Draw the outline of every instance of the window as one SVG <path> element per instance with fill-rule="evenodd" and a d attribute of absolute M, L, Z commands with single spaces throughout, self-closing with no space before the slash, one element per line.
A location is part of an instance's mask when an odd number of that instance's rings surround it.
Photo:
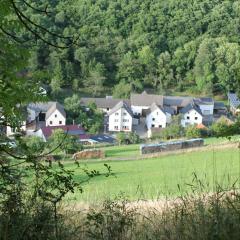
<path fill-rule="evenodd" d="M 118 119 L 115 119 L 114 122 L 118 122 Z"/>
<path fill-rule="evenodd" d="M 45 121 L 45 113 L 39 113 L 39 121 Z"/>
<path fill-rule="evenodd" d="M 129 127 L 127 126 L 123 126 L 123 130 L 129 130 Z"/>
<path fill-rule="evenodd" d="M 119 115 L 118 111 L 116 114 L 115 112 L 115 116 L 118 116 Z"/>
<path fill-rule="evenodd" d="M 159 128 L 162 128 L 162 125 L 159 125 Z"/>
<path fill-rule="evenodd" d="M 158 114 L 160 113 L 156 112 L 157 115 L 160 115 Z"/>
<path fill-rule="evenodd" d="M 203 113 L 205 115 L 210 115 L 210 110 L 204 110 Z"/>
<path fill-rule="evenodd" d="M 118 126 L 114 126 L 114 130 L 118 130 Z"/>
<path fill-rule="evenodd" d="M 155 118 L 152 118 L 152 121 L 155 121 Z"/>
<path fill-rule="evenodd" d="M 152 124 L 151 127 L 154 128 L 155 126 L 156 125 Z"/>
<path fill-rule="evenodd" d="M 188 121 L 190 118 L 188 115 L 187 117 Z"/>
<path fill-rule="evenodd" d="M 198 117 L 195 117 L 195 120 L 198 120 Z"/>
<path fill-rule="evenodd" d="M 54 122 L 50 121 L 50 125 L 54 124 L 52 123 Z"/>
<path fill-rule="evenodd" d="M 126 116 L 127 114 L 128 113 L 124 112 L 123 115 Z"/>
<path fill-rule="evenodd" d="M 107 111 L 109 111 L 109 108 L 107 108 Z"/>
<path fill-rule="evenodd" d="M 57 118 L 57 114 L 55 114 L 55 118 Z"/>
<path fill-rule="evenodd" d="M 62 123 L 62 121 L 59 121 L 59 125 L 63 124 Z"/>
<path fill-rule="evenodd" d="M 123 122 L 129 122 L 129 119 L 123 119 Z"/>

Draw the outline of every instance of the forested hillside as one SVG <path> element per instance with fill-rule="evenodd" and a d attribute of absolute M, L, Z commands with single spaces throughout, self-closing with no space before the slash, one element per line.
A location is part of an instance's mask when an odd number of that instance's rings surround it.
<path fill-rule="evenodd" d="M 113 94 L 118 97 L 126 97 L 130 91 L 140 91 L 144 88 L 152 88 L 161 94 L 169 89 L 181 91 L 186 89 L 206 93 L 224 93 L 229 90 L 238 88 L 240 76 L 240 0 L 140 0 L 50 0 L 38 0 L 38 6 L 43 8 L 51 1 L 49 21 L 42 21 L 41 13 L 29 8 L 26 14 L 47 27 L 50 31 L 66 37 L 73 36 L 76 41 L 70 48 L 60 49 L 45 45 L 39 41 L 31 55 L 29 66 L 30 76 L 45 83 L 50 84 L 53 91 L 57 92 L 66 87 L 76 90 L 86 87 L 91 87 L 93 95 L 99 95 L 104 87 L 112 88 Z"/>

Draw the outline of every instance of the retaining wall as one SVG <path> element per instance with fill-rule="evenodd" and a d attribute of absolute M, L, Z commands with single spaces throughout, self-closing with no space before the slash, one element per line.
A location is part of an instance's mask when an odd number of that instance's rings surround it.
<path fill-rule="evenodd" d="M 140 146 L 140 150 L 141 154 L 150 154 L 162 152 L 172 151 L 191 148 L 198 147 L 200 147 L 204 145 L 204 140 L 201 138 L 197 138 L 199 139 L 195 139 L 179 141 L 165 142 L 157 144 L 148 144 L 142 145 Z"/>

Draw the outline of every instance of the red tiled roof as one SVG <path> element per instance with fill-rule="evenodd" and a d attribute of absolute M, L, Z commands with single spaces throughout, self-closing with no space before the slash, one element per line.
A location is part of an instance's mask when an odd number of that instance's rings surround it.
<path fill-rule="evenodd" d="M 204 124 L 200 123 L 196 126 L 196 128 L 201 129 L 207 129 L 207 128 Z"/>
<path fill-rule="evenodd" d="M 52 135 L 54 130 L 61 129 L 65 132 L 68 132 L 69 135 L 74 135 L 79 137 L 79 139 L 89 139 L 90 136 L 86 134 L 84 129 L 81 126 L 77 125 L 67 125 L 63 126 L 51 126 L 43 127 L 41 128 L 42 132 L 46 139 L 50 137 Z"/>

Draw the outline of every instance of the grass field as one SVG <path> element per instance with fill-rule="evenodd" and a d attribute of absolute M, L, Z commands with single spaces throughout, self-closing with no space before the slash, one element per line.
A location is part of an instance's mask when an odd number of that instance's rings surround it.
<path fill-rule="evenodd" d="M 228 186 L 233 183 L 239 178 L 240 170 L 240 155 L 238 149 L 224 149 L 219 151 L 212 150 L 195 152 L 154 158 L 150 159 L 126 161 L 97 161 L 93 162 L 89 161 L 81 165 L 90 169 L 98 170 L 103 173 L 107 171 L 102 164 L 106 163 L 111 166 L 115 176 L 106 177 L 102 175 L 95 178 L 85 185 L 83 194 L 77 193 L 68 196 L 68 201 L 81 202 L 98 202 L 110 197 L 114 198 L 122 193 L 129 198 L 134 200 L 139 199 L 152 199 L 161 198 L 166 195 L 171 196 L 176 196 L 191 191 L 191 188 L 188 184 L 198 185 L 196 181 L 193 181 L 195 173 L 204 185 L 202 191 L 213 191 L 216 183 L 222 186 Z M 132 154 L 137 154 L 138 145 L 132 145 L 128 147 L 120 147 L 110 148 L 107 153 L 110 156 L 128 156 Z M 80 169 L 76 171 L 76 180 L 80 181 L 85 177 Z M 69 162 L 65 164 L 68 169 L 73 169 L 73 164 Z"/>

